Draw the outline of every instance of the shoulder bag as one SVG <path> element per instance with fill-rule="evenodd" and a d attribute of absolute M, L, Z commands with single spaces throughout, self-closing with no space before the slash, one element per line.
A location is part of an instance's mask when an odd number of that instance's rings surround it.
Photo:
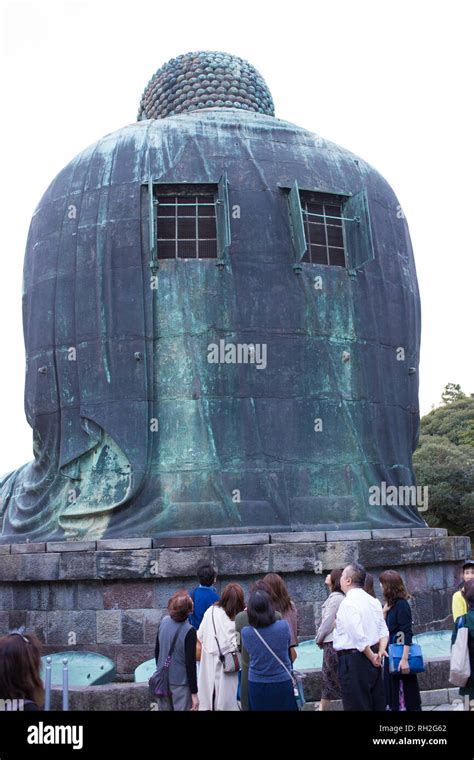
<path fill-rule="evenodd" d="M 255 627 L 251 627 L 261 641 L 288 674 L 293 686 L 293 690 L 298 709 L 301 710 L 305 703 L 303 684 L 303 680 L 306 676 L 306 675 L 294 670 L 290 671 L 287 667 L 274 651 L 264 639 Z"/>
<path fill-rule="evenodd" d="M 163 665 L 155 671 L 155 672 L 148 681 L 150 695 L 155 698 L 162 697 L 166 697 L 170 696 L 169 681 L 169 669 L 172 657 L 174 651 L 178 636 L 181 630 L 181 625 L 175 632 L 172 640 L 168 655 Z"/>
<path fill-rule="evenodd" d="M 214 605 L 211 613 L 215 636 L 216 641 L 219 653 L 219 659 L 223 666 L 224 673 L 229 674 L 235 673 L 241 670 L 241 653 L 237 650 L 233 650 L 223 654 L 221 650 L 217 636 L 217 633 L 214 618 Z"/>

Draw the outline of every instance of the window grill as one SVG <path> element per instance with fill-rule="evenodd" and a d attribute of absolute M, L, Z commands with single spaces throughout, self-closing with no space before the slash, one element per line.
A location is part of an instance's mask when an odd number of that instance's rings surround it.
<path fill-rule="evenodd" d="M 217 248 L 216 209 L 214 196 L 210 194 L 193 194 L 176 195 L 158 194 L 156 198 L 156 211 L 157 233 L 156 238 L 158 259 L 188 258 L 217 258 Z"/>
<path fill-rule="evenodd" d="M 307 249 L 301 260 L 305 262 L 343 267 L 346 265 L 344 239 L 342 204 L 337 197 L 331 198 L 320 197 L 316 199 L 312 194 L 300 191 L 300 198 Z"/>

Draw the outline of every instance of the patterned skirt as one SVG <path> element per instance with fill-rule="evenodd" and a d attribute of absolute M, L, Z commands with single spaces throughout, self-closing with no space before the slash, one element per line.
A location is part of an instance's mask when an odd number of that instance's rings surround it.
<path fill-rule="evenodd" d="M 327 642 L 323 644 L 323 656 L 322 679 L 321 698 L 329 700 L 337 700 L 341 699 L 341 695 L 338 672 L 339 668 L 339 659 L 337 653 L 333 647 L 332 642 Z"/>

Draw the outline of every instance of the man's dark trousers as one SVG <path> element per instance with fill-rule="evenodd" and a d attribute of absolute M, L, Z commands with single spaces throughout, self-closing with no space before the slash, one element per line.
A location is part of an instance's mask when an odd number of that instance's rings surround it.
<path fill-rule="evenodd" d="M 351 652 L 339 655 L 339 678 L 344 711 L 386 711 L 385 698 L 382 677 L 382 668 L 374 666 L 362 652 Z"/>

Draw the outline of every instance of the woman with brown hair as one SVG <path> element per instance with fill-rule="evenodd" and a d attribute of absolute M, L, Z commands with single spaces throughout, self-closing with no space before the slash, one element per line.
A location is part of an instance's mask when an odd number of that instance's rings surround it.
<path fill-rule="evenodd" d="M 23 711 L 35 711 L 41 709 L 44 703 L 44 687 L 40 676 L 41 662 L 41 644 L 34 634 L 24 634 L 20 632 L 15 632 L 0 639 L 0 699 L 5 706 L 5 700 L 23 700 Z"/>
<path fill-rule="evenodd" d="M 409 673 L 408 657 L 413 635 L 411 610 L 408 600 L 410 596 L 405 587 L 402 577 L 396 570 L 385 570 L 379 577 L 385 603 L 383 610 L 389 632 L 389 644 L 403 644 L 403 653 L 397 673 L 389 673 L 389 657 L 385 656 L 384 669 L 384 684 L 387 708 L 392 711 L 399 711 L 404 706 L 407 711 L 421 711 L 421 698 L 416 674 Z"/>
<path fill-rule="evenodd" d="M 329 591 L 329 596 L 322 606 L 321 613 L 321 623 L 316 633 L 315 642 L 323 651 L 322 681 L 320 711 L 330 710 L 330 701 L 335 700 L 341 700 L 341 695 L 338 672 L 339 666 L 338 656 L 333 647 L 334 626 L 339 607 L 344 598 L 340 583 L 343 569 L 334 569 L 326 575 L 325 584 Z"/>
<path fill-rule="evenodd" d="M 290 654 L 292 660 L 296 659 L 296 653 L 294 649 L 298 644 L 298 623 L 297 610 L 295 605 L 291 599 L 286 585 L 282 577 L 275 573 L 268 573 L 263 580 L 267 583 L 270 588 L 272 601 L 274 610 L 280 612 L 283 619 L 287 621 L 289 625 L 291 634 L 291 642 L 290 647 L 293 651 Z"/>
<path fill-rule="evenodd" d="M 220 600 L 206 610 L 197 633 L 198 640 L 201 644 L 201 656 L 198 680 L 199 710 L 204 711 L 220 710 L 231 711 L 240 710 L 237 701 L 238 671 L 233 672 L 225 672 L 222 658 L 230 652 L 237 653 L 237 641 L 235 625 L 235 616 L 244 609 L 244 591 L 238 583 L 229 583 L 223 590 Z"/>
<path fill-rule="evenodd" d="M 193 602 L 186 590 L 182 589 L 174 593 L 168 603 L 168 609 L 169 615 L 163 618 L 158 629 L 155 647 L 155 656 L 157 671 L 163 666 L 171 652 L 171 661 L 169 667 L 169 696 L 157 698 L 158 707 L 159 711 L 197 711 L 199 703 L 197 691 L 196 664 L 196 632 L 189 622 L 188 617 L 193 611 Z"/>

